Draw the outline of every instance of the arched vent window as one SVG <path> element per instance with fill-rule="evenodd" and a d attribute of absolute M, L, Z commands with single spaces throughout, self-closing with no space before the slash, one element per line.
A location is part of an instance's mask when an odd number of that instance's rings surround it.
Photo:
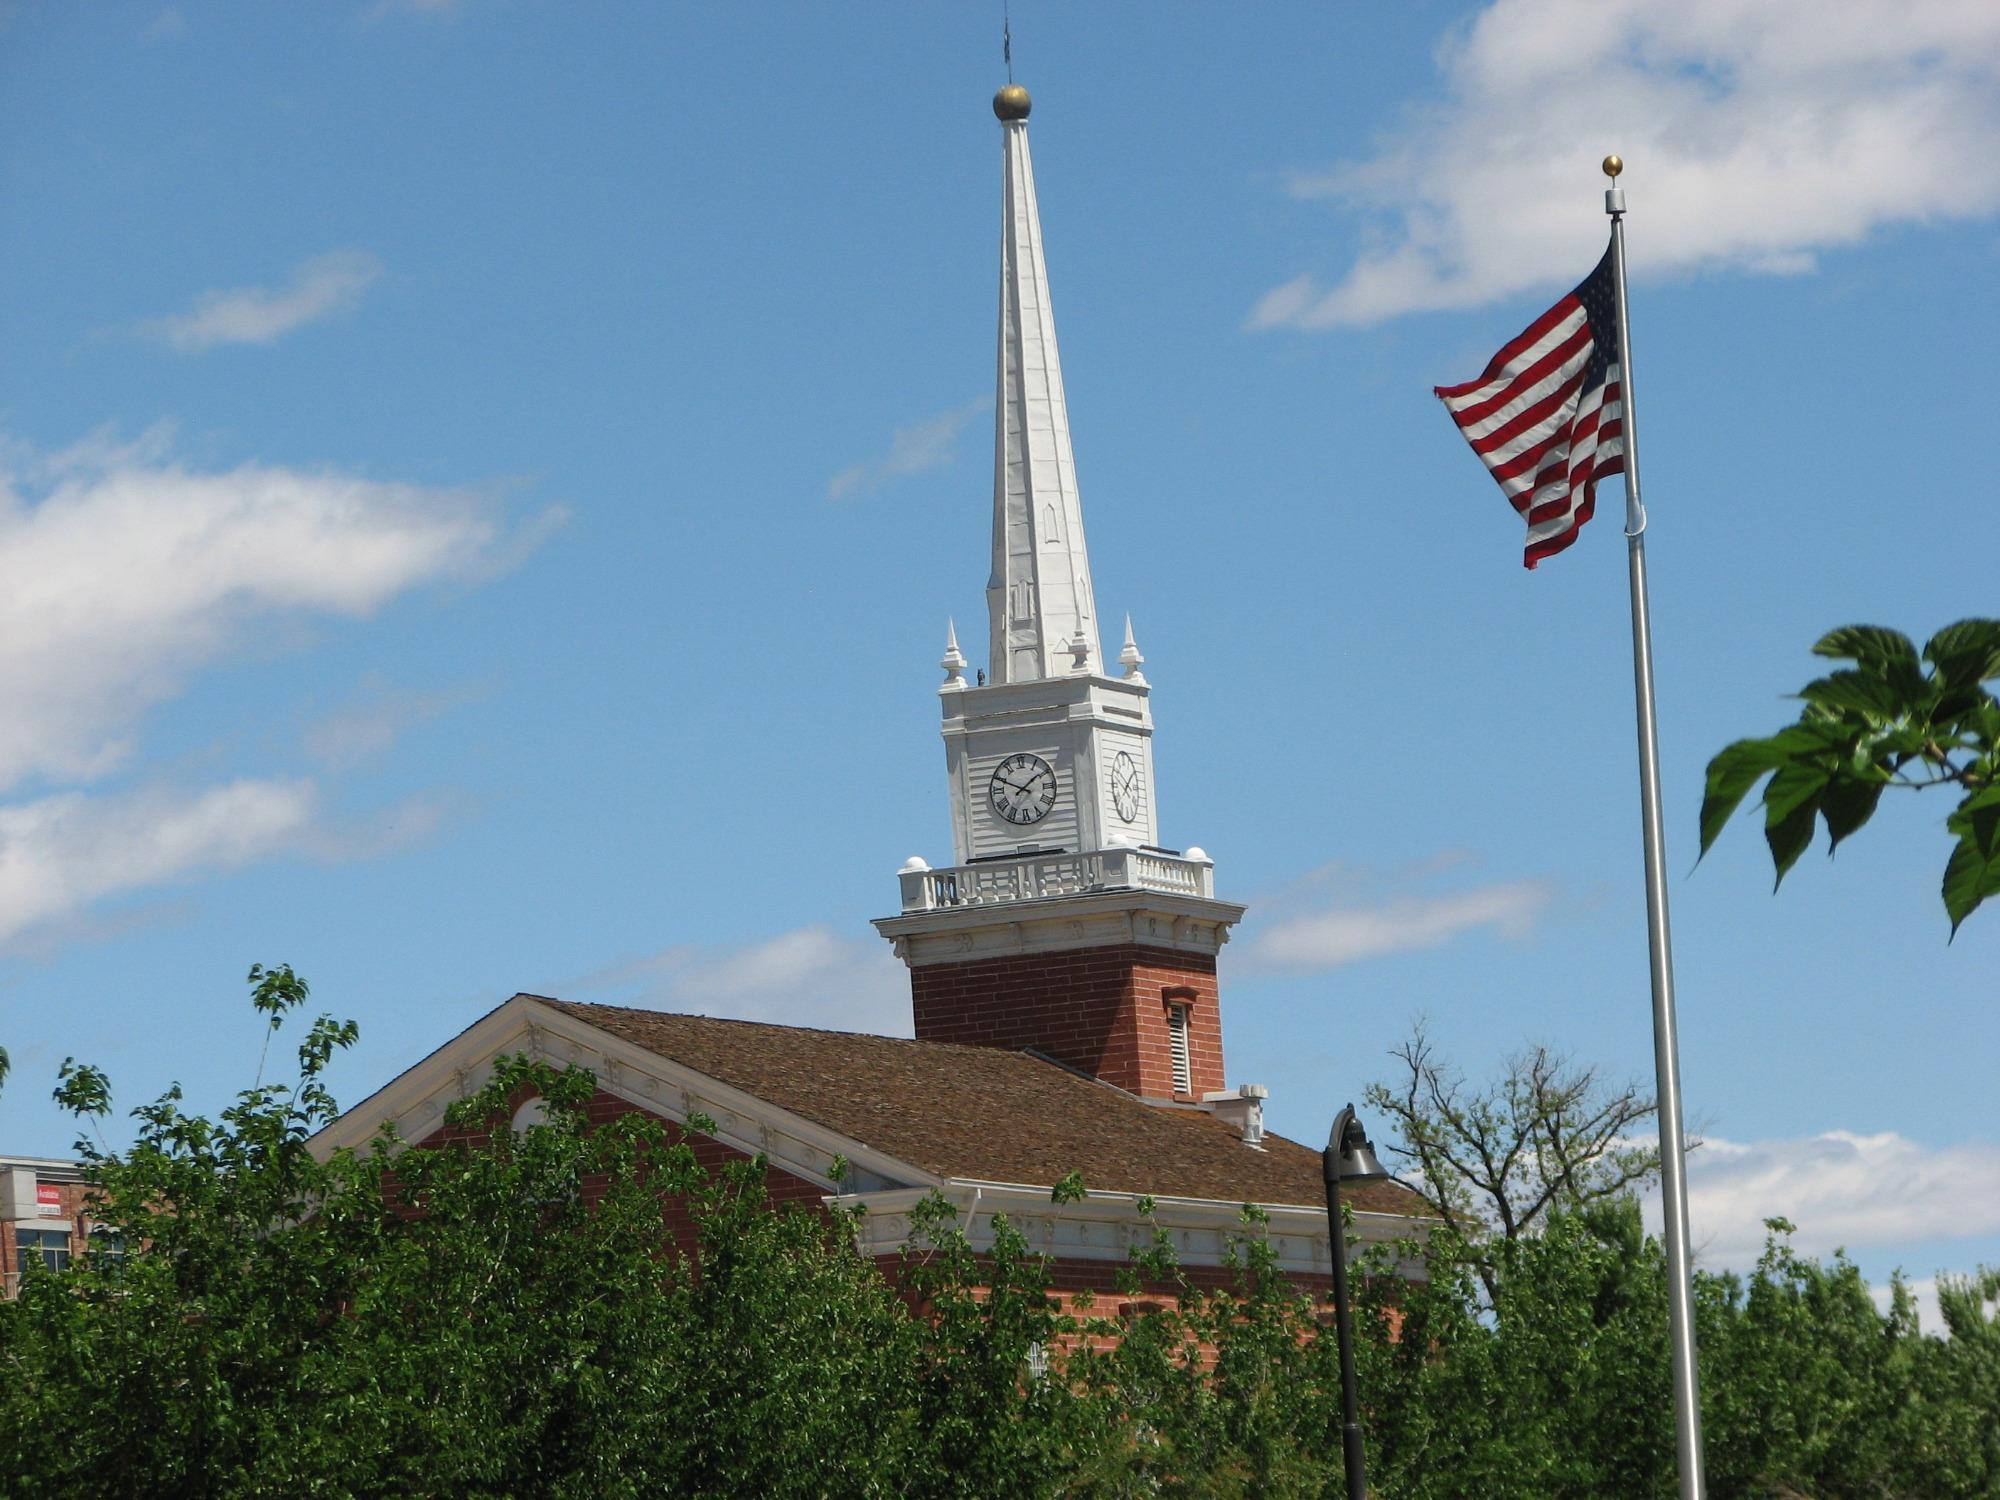
<path fill-rule="evenodd" d="M 512 1130 L 517 1133 L 525 1132 L 531 1127 L 547 1123 L 546 1102 L 539 1096 L 532 1096 L 525 1101 L 514 1111 L 511 1121 Z"/>
<path fill-rule="evenodd" d="M 1173 1092 L 1177 1095 L 1192 1094 L 1192 1081 L 1189 1024 L 1189 1007 L 1185 1004 L 1169 1004 L 1167 1014 L 1170 1042 Z"/>

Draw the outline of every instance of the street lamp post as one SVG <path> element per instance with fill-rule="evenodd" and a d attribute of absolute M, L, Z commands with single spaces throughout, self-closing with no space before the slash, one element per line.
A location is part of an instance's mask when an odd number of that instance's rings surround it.
<path fill-rule="evenodd" d="M 1390 1175 L 1378 1160 L 1350 1102 L 1336 1118 L 1323 1157 L 1323 1174 L 1331 1239 L 1333 1290 L 1342 1392 L 1342 1447 L 1348 1500 L 1367 1500 L 1362 1437 L 1359 1422 L 1356 1374 L 1353 1359 L 1344 1227 L 1339 1198 L 1340 1183 L 1384 1180 Z"/>

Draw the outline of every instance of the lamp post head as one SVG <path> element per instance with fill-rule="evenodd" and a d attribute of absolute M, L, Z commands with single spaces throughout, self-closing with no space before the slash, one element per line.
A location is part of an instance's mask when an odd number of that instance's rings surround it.
<path fill-rule="evenodd" d="M 1378 1158 L 1350 1103 L 1337 1115 L 1323 1158 L 1323 1170 L 1327 1183 L 1381 1181 L 1392 1176 Z"/>

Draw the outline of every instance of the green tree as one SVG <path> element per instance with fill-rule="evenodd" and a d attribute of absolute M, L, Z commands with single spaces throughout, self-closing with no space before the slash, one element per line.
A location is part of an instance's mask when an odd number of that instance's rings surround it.
<path fill-rule="evenodd" d="M 1540 1044 L 1509 1057 L 1499 1079 L 1475 1087 L 1434 1045 L 1422 1020 L 1390 1052 L 1401 1068 L 1391 1080 L 1367 1085 L 1366 1103 L 1391 1124 L 1386 1153 L 1404 1163 L 1477 1271 L 1490 1301 L 1497 1295 L 1498 1266 L 1491 1246 L 1536 1232 L 1553 1212 L 1619 1197 L 1658 1173 L 1658 1149 L 1631 1143 L 1632 1131 L 1655 1115 L 1655 1101 L 1634 1085 L 1614 1086 L 1596 1069 Z"/>
<path fill-rule="evenodd" d="M 1398 1500 L 1440 1500 L 1469 1494 L 1530 1497 L 1669 1496 L 1675 1492 L 1664 1256 L 1658 1241 L 1643 1233 L 1637 1204 L 1627 1198 L 1551 1214 L 1541 1232 L 1497 1245 L 1499 1297 L 1483 1312 L 1465 1257 L 1446 1228 L 1417 1248 L 1426 1276 L 1371 1276 L 1360 1299 L 1361 1376 L 1373 1488 Z M 2000 1389 L 1999 1272 L 1940 1279 L 1949 1339 L 1922 1334 L 1901 1286 L 1881 1313 L 1852 1263 L 1837 1255 L 1829 1264 L 1797 1254 L 1784 1221 L 1775 1219 L 1765 1253 L 1751 1275 L 1695 1273 L 1707 1479 L 1717 1500 L 1860 1497 L 1906 1500 L 2000 1496 L 2000 1441 L 1993 1418 Z"/>
<path fill-rule="evenodd" d="M 448 1110 L 444 1141 L 419 1147 L 387 1139 L 319 1161 L 305 1143 L 336 1111 L 321 1074 L 355 1028 L 323 1017 L 309 1029 L 294 1082 L 248 1089 L 214 1122 L 183 1110 L 178 1089 L 136 1111 L 137 1140 L 122 1154 L 79 1142 L 97 1198 L 92 1218 L 114 1230 L 123 1253 L 83 1255 L 67 1273 L 31 1272 L 16 1303 L 0 1304 L 0 1470 L 73 1495 L 641 1494 L 676 1487 L 698 1494 L 901 1494 L 911 1461 L 915 1321 L 859 1251 L 849 1220 L 769 1205 L 760 1160 L 707 1172 L 672 1128 L 636 1112 L 594 1125 L 590 1074 L 502 1058 L 486 1088 Z M 102 1073 L 66 1063 L 58 1096 L 88 1119 L 111 1107 Z M 259 1006 L 279 1022 L 306 997 L 304 983 L 252 971 Z M 545 1100 L 543 1123 L 511 1130 L 512 1108 L 531 1092 Z M 668 1237 L 662 1203 L 681 1205 L 689 1227 L 683 1244 Z"/>
<path fill-rule="evenodd" d="M 1314 1301 L 1285 1274 L 1266 1236 L 1263 1212 L 1247 1205 L 1225 1256 L 1223 1285 L 1200 1286 L 1183 1271 L 1170 1240 L 1157 1226 L 1122 1274 L 1116 1315 L 1090 1318 L 1064 1371 L 1073 1399 L 1084 1407 L 1088 1436 L 1069 1493 L 1091 1496 L 1313 1496 L 1341 1493 L 1338 1445 L 1327 1446 L 1337 1409 L 1338 1369 L 1335 1341 L 1322 1333 Z"/>
<path fill-rule="evenodd" d="M 1414 1249 L 1424 1274 L 1414 1279 L 1395 1275 L 1387 1262 L 1378 1265 L 1359 1298 L 1360 1368 L 1373 1483 L 1382 1494 L 1424 1500 L 1467 1495 L 1577 1496 L 1670 1494 L 1673 1437 L 1666 1367 L 1666 1313 L 1660 1248 L 1640 1231 L 1637 1205 L 1627 1199 L 1551 1211 L 1537 1232 L 1484 1245 L 1497 1294 L 1485 1302 L 1465 1243 L 1447 1226 Z"/>
<path fill-rule="evenodd" d="M 706 1168 L 678 1129 L 637 1111 L 598 1119 L 590 1074 L 511 1057 L 422 1144 L 387 1139 L 321 1160 L 305 1143 L 336 1109 L 322 1076 L 355 1031 L 325 1016 L 308 1028 L 291 1081 L 253 1084 L 213 1121 L 184 1109 L 177 1090 L 137 1111 L 137 1140 L 122 1153 L 80 1143 L 98 1198 L 92 1216 L 118 1234 L 58 1272 L 31 1265 L 17 1301 L 0 1304 L 0 1474 L 42 1492 L 95 1496 L 601 1495 L 1314 1497 L 1341 1494 L 1337 1349 L 1320 1308 L 1284 1271 L 1257 1209 L 1246 1208 L 1222 1278 L 1185 1271 L 1157 1223 L 1119 1276 L 1117 1298 L 1072 1310 L 1053 1296 L 1050 1264 L 1002 1217 L 976 1243 L 940 1197 L 919 1207 L 913 1244 L 893 1281 L 862 1256 L 852 1216 L 771 1204 L 759 1159 Z M 1508 1235 L 1481 1221 L 1375 1253 L 1358 1293 L 1359 1360 L 1371 1477 L 1384 1498 L 1664 1496 L 1673 1490 L 1663 1257 L 1629 1196 L 1561 1192 Z M 1750 1276 L 1696 1276 L 1712 1491 L 1721 1496 L 1973 1497 L 2000 1495 L 2000 1271 L 1940 1282 L 1948 1339 L 1919 1331 L 1905 1291 L 1880 1314 L 1851 1263 L 1800 1257 L 1779 1224 Z M 284 968 L 252 971 L 253 1002 L 282 1027 L 307 998 L 305 982 Z M 58 1094 L 87 1121 L 110 1110 L 109 1081 L 69 1061 Z M 512 1126 L 526 1096 L 543 1099 L 540 1123 Z M 1074 1173 L 1054 1190 L 1060 1202 L 1087 1195 Z"/>
<path fill-rule="evenodd" d="M 1813 645 L 1815 655 L 1854 664 L 1810 681 L 1797 695 L 1805 704 L 1796 723 L 1766 738 L 1738 740 L 1709 762 L 1700 819 L 1700 848 L 1704 855 L 1752 786 L 1768 775 L 1762 796 L 1766 838 L 1779 884 L 1811 842 L 1817 825 L 1827 829 L 1829 855 L 1872 817 L 1884 790 L 1952 786 L 1962 795 L 1945 823 L 1955 842 L 1943 876 L 1941 894 L 1953 932 L 1988 897 L 2000 891 L 2000 702 L 1982 685 L 2000 676 L 2000 620 L 1972 618 L 1945 627 L 1918 651 L 1909 637 L 1879 626 L 1847 626 L 1829 632 Z"/>

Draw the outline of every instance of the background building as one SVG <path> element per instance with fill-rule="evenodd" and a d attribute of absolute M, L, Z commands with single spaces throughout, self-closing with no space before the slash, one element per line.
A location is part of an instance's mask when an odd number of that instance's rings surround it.
<path fill-rule="evenodd" d="M 29 1260 L 36 1260 L 52 1269 L 62 1269 L 87 1242 L 92 1225 L 87 1212 L 87 1192 L 79 1164 L 70 1161 L 0 1155 L 0 1274 L 4 1274 L 4 1295 L 14 1296 Z"/>

